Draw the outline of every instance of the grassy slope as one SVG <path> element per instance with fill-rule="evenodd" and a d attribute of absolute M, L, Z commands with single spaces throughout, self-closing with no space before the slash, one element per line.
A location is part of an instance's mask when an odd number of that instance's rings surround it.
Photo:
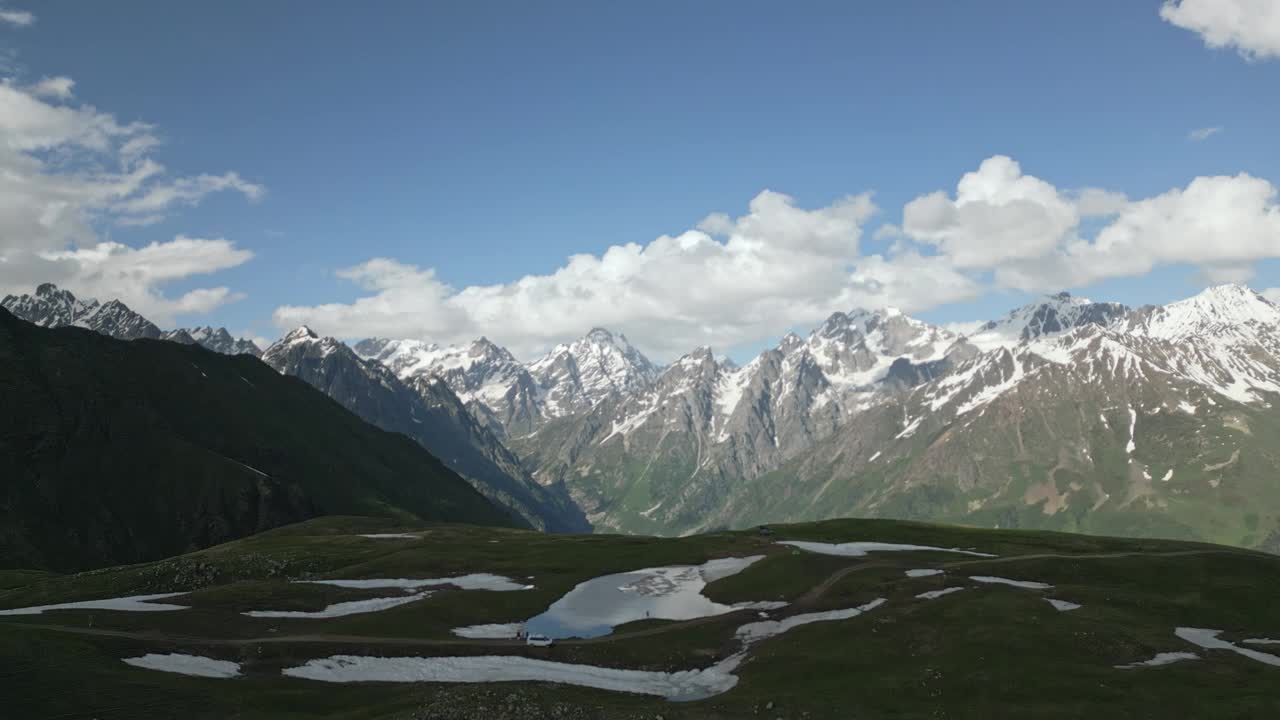
<path fill-rule="evenodd" d="M 1078 397 L 1068 390 L 1003 397 L 976 419 L 971 417 L 885 445 L 879 440 L 897 431 L 879 427 L 876 445 L 887 448 L 877 463 L 852 462 L 843 453 L 852 439 L 838 436 L 782 468 L 745 484 L 721 519 L 736 528 L 772 519 L 800 520 L 854 515 L 962 523 L 1002 528 L 1044 529 L 1114 535 L 1194 539 L 1255 548 L 1280 535 L 1280 485 L 1275 482 L 1280 419 L 1274 409 L 1222 402 L 1201 405 L 1194 416 L 1180 411 L 1138 414 L 1134 454 L 1127 454 L 1130 420 L 1125 403 Z M 1063 502 L 1051 506 L 1044 496 L 1049 485 Z M 1157 406 L 1157 399 L 1147 398 L 1142 407 Z"/>
<path fill-rule="evenodd" d="M 668 670 L 702 666 L 734 650 L 733 631 L 750 612 L 689 624 L 649 621 L 620 628 L 616 641 L 560 644 L 548 650 L 453 643 L 447 629 L 455 625 L 518 620 L 539 612 L 574 584 L 598 574 L 721 556 L 765 553 L 769 556 L 741 574 L 709 585 L 707 594 L 718 601 L 781 599 L 802 603 L 802 611 L 844 608 L 884 596 L 890 603 L 863 618 L 803 627 L 754 647 L 734 691 L 693 705 L 545 684 L 502 685 L 501 692 L 517 692 L 528 717 L 558 702 L 584 707 L 601 717 L 738 718 L 775 703 L 769 717 L 860 718 L 1112 717 L 1261 717 L 1280 705 L 1280 671 L 1228 653 L 1200 651 L 1173 636 L 1176 625 L 1223 628 L 1230 638 L 1280 636 L 1280 557 L 1189 543 L 946 527 L 887 521 L 841 521 L 777 527 L 773 538 L 746 531 L 670 539 L 611 536 L 549 536 L 515 530 L 430 525 L 417 540 L 367 540 L 349 534 L 393 529 L 388 520 L 329 518 L 284 528 L 177 559 L 74 576 L 39 577 L 0 593 L 0 607 L 204 586 L 183 601 L 196 609 L 174 613 L 135 614 L 79 611 L 0 619 L 0 691 L 15 716 L 326 718 L 401 718 L 434 701 L 460 707 L 487 701 L 495 686 L 323 684 L 281 678 L 279 668 L 329 654 L 524 654 L 571 662 Z M 449 592 L 383 613 L 320 621 L 250 619 L 237 613 L 250 608 L 317 609 L 331 602 L 386 593 L 286 584 L 293 577 L 443 576 L 478 570 L 534 578 L 535 590 L 515 593 Z M 780 537 L 829 541 L 872 540 L 978 548 L 1001 556 L 992 560 L 940 553 L 877 554 L 864 559 L 815 556 L 772 543 Z M 241 661 L 249 676 L 232 681 L 191 678 L 130 668 L 117 659 L 146 652 L 182 651 Z M 931 602 L 913 596 L 979 574 L 1045 581 L 1058 586 L 1049 593 L 981 585 Z M 1175 649 L 1201 652 L 1203 660 L 1164 668 L 1124 672 L 1111 667 Z M 93 628 L 135 630 L 160 634 L 125 638 L 89 636 L 44 629 L 45 624 L 86 627 L 92 617 Z M 1077 612 L 1059 613 L 1042 600 L 1042 594 L 1083 604 Z M 945 567 L 944 577 L 906 579 L 904 568 Z M 299 634 L 324 635 L 315 642 L 289 641 Z M 835 578 L 823 594 L 811 590 Z"/>
<path fill-rule="evenodd" d="M 0 568 L 74 569 L 169 556 L 316 515 L 335 513 L 385 514 L 428 520 L 510 524 L 511 520 L 410 439 L 373 428 L 300 380 L 283 377 L 251 356 L 224 356 L 196 346 L 149 340 L 123 342 L 75 328 L 48 330 L 25 323 L 0 309 L 0 392 L 5 408 L 0 417 Z"/>

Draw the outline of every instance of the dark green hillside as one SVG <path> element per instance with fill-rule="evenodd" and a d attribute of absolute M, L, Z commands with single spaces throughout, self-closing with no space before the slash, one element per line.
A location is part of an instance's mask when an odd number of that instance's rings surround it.
<path fill-rule="evenodd" d="M 251 356 L 226 357 L 199 347 L 159 341 L 119 341 L 81 329 L 40 329 L 0 309 L 0 558 L 0 568 L 78 569 L 151 560 L 219 543 L 286 523 L 325 514 L 357 513 L 427 520 L 511 525 L 513 521 L 412 440 L 374 428 L 300 380 L 282 376 Z"/>

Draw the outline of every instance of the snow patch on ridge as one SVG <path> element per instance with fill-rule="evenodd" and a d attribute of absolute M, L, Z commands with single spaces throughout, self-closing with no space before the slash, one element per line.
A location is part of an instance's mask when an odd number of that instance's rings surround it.
<path fill-rule="evenodd" d="M 34 615 L 53 610 L 106 610 L 136 612 L 151 612 L 185 610 L 187 606 L 150 602 L 156 600 L 188 594 L 184 592 L 165 593 L 73 602 L 0 610 L 0 616 L 27 615 Z"/>
<path fill-rule="evenodd" d="M 413 595 L 382 598 L 377 598 L 332 604 L 319 611 L 277 611 L 265 610 L 243 612 L 245 616 L 260 618 L 302 618 L 315 619 L 341 617 L 352 615 L 376 612 L 425 599 L 431 595 L 431 591 L 424 591 Z"/>
<path fill-rule="evenodd" d="M 874 542 L 851 542 L 838 544 L 804 541 L 779 541 L 779 544 L 791 546 L 806 551 L 820 554 L 850 557 L 862 557 L 871 552 L 915 551 L 929 551 L 955 553 L 981 557 L 996 557 L 996 555 L 957 548 L 945 548 L 917 545 Z"/>
<path fill-rule="evenodd" d="M 232 678 L 240 675 L 240 665 L 235 662 L 218 660 L 206 657 L 179 653 L 161 654 L 148 653 L 142 656 L 122 659 L 127 664 L 141 668 L 193 676 L 219 678 Z"/>

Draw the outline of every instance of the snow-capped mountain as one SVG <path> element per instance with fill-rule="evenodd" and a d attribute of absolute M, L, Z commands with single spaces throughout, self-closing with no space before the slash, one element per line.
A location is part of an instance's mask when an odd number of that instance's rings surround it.
<path fill-rule="evenodd" d="M 519 434 L 527 433 L 540 423 L 542 416 L 542 390 L 528 370 L 507 351 L 482 337 L 469 345 L 444 347 L 416 340 L 367 339 L 356 344 L 353 349 L 362 357 L 383 363 L 402 379 L 406 380 L 417 377 L 438 377 L 452 389 L 477 418 L 501 437 L 508 433 Z"/>
<path fill-rule="evenodd" d="M 652 385 L 657 373 L 653 364 L 627 341 L 624 335 L 615 335 L 603 328 L 593 328 L 583 337 L 571 343 L 558 345 L 545 356 L 530 364 L 529 371 L 542 389 L 542 412 L 545 417 L 554 418 L 581 413 L 608 399 L 645 391 Z"/>
<path fill-rule="evenodd" d="M 482 337 L 468 345 L 443 347 L 417 340 L 368 339 L 354 345 L 360 356 L 383 363 L 403 379 L 430 375 L 444 380 L 480 420 L 502 435 L 524 436 L 553 419 L 583 414 L 604 401 L 643 391 L 651 385 L 658 372 L 653 364 L 622 336 L 597 327 L 580 339 L 556 346 L 550 353 L 527 365 L 519 363 L 510 352 Z"/>
<path fill-rule="evenodd" d="M 836 312 L 806 336 L 790 334 L 740 368 L 702 347 L 658 368 L 620 335 L 598 328 L 526 365 L 485 337 L 465 346 L 441 347 L 414 340 L 367 339 L 352 348 L 301 327 L 269 348 L 262 359 L 283 372 L 299 376 L 373 424 L 411 436 L 488 494 L 542 528 L 617 530 L 674 533 L 724 526 L 858 514 L 1132 534 L 1174 535 L 1280 549 L 1280 491 L 1271 471 L 1280 459 L 1280 308 L 1247 288 L 1228 284 L 1167 305 L 1132 308 L 1059 294 L 1041 298 L 964 336 L 890 310 Z M 159 331 L 118 302 L 82 301 L 52 286 L 42 286 L 34 296 L 7 297 L 2 304 L 39 325 L 77 325 L 133 337 L 160 336 Z M 207 328 L 166 333 L 163 337 L 222 345 L 230 335 Z"/>
<path fill-rule="evenodd" d="M 1280 549 L 1280 489 L 1271 470 L 1280 464 L 1280 308 L 1243 286 L 1221 286 L 1164 307 L 1145 307 L 1105 322 L 1079 322 L 1066 331 L 1030 337 L 1014 345 L 997 347 L 958 364 L 948 373 L 854 416 L 834 434 L 773 472 L 748 480 L 712 516 L 712 523 L 731 524 L 856 514 L 958 521 L 975 524 L 1185 537 Z"/>
<path fill-rule="evenodd" d="M 389 431 L 402 433 L 418 442 L 487 497 L 508 508 L 537 528 L 565 531 L 582 531 L 588 527 L 580 514 L 560 488 L 544 488 L 532 480 L 519 463 L 493 433 L 475 419 L 455 393 L 441 379 L 428 375 L 415 375 L 403 380 L 380 362 L 362 359 L 349 347 L 333 337 L 323 337 L 304 326 L 291 331 L 264 352 L 261 359 L 281 373 L 297 377 L 324 392 L 365 421 Z"/>
<path fill-rule="evenodd" d="M 695 526 L 697 516 L 735 481 L 767 472 L 836 431 L 849 416 L 942 372 L 971 351 L 955 334 L 888 309 L 875 312 L 836 313 L 806 338 L 792 334 L 741 368 L 717 359 L 708 348 L 699 348 L 667 366 L 647 385 L 596 404 L 585 414 L 569 415 L 512 444 L 541 481 L 563 481 L 599 528 L 665 530 Z"/>
<path fill-rule="evenodd" d="M 38 286 L 34 294 L 9 295 L 0 301 L 0 305 L 21 319 L 43 327 L 60 327 L 71 326 L 84 328 L 120 339 L 129 340 L 141 338 L 156 339 L 162 337 L 161 329 L 117 300 L 100 303 L 95 299 L 78 299 L 69 291 L 60 289 L 49 282 Z"/>
<path fill-rule="evenodd" d="M 165 332 L 160 339 L 189 344 L 198 344 L 210 350 L 228 355 L 249 354 L 259 358 L 263 351 L 251 340 L 243 338 L 235 338 L 224 328 L 213 328 L 206 325 L 194 328 L 181 328 Z"/>
<path fill-rule="evenodd" d="M 142 338 L 167 340 L 189 344 L 198 344 L 213 351 L 231 355 L 245 353 L 260 356 L 262 351 L 251 341 L 232 337 L 225 328 L 204 327 L 164 331 L 117 299 L 101 303 L 95 299 L 78 299 L 69 291 L 61 289 L 48 282 L 38 286 L 34 294 L 10 295 L 0 301 L 0 305 L 21 319 L 45 327 L 81 327 L 119 339 L 130 340 Z"/>
<path fill-rule="evenodd" d="M 1126 319 L 1131 309 L 1125 305 L 1114 303 L 1097 303 L 1084 298 L 1073 297 L 1069 293 L 1061 292 L 1011 311 L 1006 317 L 987 323 L 965 339 L 980 350 L 990 350 L 1000 347 L 1012 347 L 1022 342 L 1045 336 L 1056 335 L 1084 325 L 1110 326 Z"/>

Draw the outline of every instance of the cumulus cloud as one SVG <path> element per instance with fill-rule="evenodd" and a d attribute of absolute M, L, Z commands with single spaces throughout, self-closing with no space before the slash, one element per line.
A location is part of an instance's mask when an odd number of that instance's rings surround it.
<path fill-rule="evenodd" d="M 1188 133 L 1188 140 L 1195 142 L 1201 142 L 1221 132 L 1222 127 L 1207 127 L 1193 130 Z"/>
<path fill-rule="evenodd" d="M 1204 281 L 1248 279 L 1254 261 L 1280 256 L 1280 215 L 1276 188 L 1268 181 L 1245 174 L 1194 178 L 1185 188 L 1175 188 L 1154 197 L 1136 200 L 1097 188 L 1068 192 L 1027 174 L 1010 158 L 997 156 L 984 161 L 977 171 L 962 176 L 954 197 L 940 191 L 916 198 L 904 208 L 902 232 L 915 242 L 934 247 L 958 268 L 991 271 L 998 286 L 1034 292 L 1046 292 L 1085 285 L 1106 278 L 1141 275 L 1162 264 L 1186 263 L 1200 268 Z M 1092 238 L 1082 236 L 1081 218 L 1102 217 L 1105 223 Z"/>
<path fill-rule="evenodd" d="M 765 190 L 754 198 L 743 216 L 711 215 L 695 228 L 674 236 L 664 235 L 644 245 L 633 243 L 610 247 L 599 255 L 577 254 L 551 274 L 526 276 L 509 283 L 455 289 L 436 277 L 434 271 L 387 259 L 375 259 L 338 273 L 370 293 L 351 303 L 278 307 L 273 319 L 282 329 L 305 323 L 322 332 L 350 338 L 377 335 L 424 338 L 439 342 L 463 342 L 483 333 L 526 357 L 556 342 L 575 337 L 594 324 L 621 330 L 647 351 L 666 360 L 702 343 L 724 348 L 779 335 L 795 325 L 817 322 L 834 309 L 894 305 L 910 312 L 979 294 L 979 285 L 938 256 L 909 251 L 898 254 L 861 256 L 859 248 L 863 225 L 877 210 L 868 194 L 845 197 L 821 209 L 802 209 L 787 195 Z"/>
<path fill-rule="evenodd" d="M 37 97 L 60 99 L 64 100 L 72 97 L 75 82 L 70 78 L 62 76 L 46 77 L 28 87 L 30 92 Z"/>
<path fill-rule="evenodd" d="M 5 23 L 20 27 L 24 27 L 32 25 L 36 19 L 32 13 L 27 11 L 23 11 L 0 7 L 0 23 Z"/>
<path fill-rule="evenodd" d="M 1235 47 L 1246 59 L 1256 60 L 1280 57 L 1280 4 L 1272 0 L 1166 0 L 1160 10 L 1160 16 L 1169 23 L 1199 34 L 1209 48 Z"/>
<path fill-rule="evenodd" d="M 162 324 L 179 314 L 206 312 L 239 296 L 225 287 L 196 289 L 172 299 L 160 291 L 166 283 L 231 267 L 247 261 L 252 255 L 226 240 L 178 237 L 138 247 L 103 240 L 102 229 L 107 226 L 144 227 L 160 222 L 176 209 L 197 204 L 213 192 L 232 191 L 255 201 L 265 190 L 234 172 L 173 177 L 150 154 L 160 143 L 152 126 L 141 122 L 121 122 L 112 114 L 73 101 L 74 80 L 64 77 L 49 77 L 25 86 L 10 78 L 0 82 L 0 293 L 28 291 L 40 282 L 51 281 L 84 295 L 118 298 Z"/>
<path fill-rule="evenodd" d="M 915 240 L 934 246 L 961 268 L 989 268 L 1007 261 L 1040 257 L 1062 243 L 1079 222 L 1080 214 L 1075 204 L 1047 182 L 1023 173 L 1019 164 L 1007 156 L 994 156 L 982 162 L 977 171 L 967 173 L 959 181 L 954 199 L 940 191 L 920 197 L 905 205 L 902 231 Z"/>
<path fill-rule="evenodd" d="M 1253 279 L 1256 273 L 1255 268 L 1250 264 L 1231 265 L 1208 265 L 1200 268 L 1195 278 L 1198 284 L 1207 286 L 1231 283 L 1238 284 L 1246 284 Z"/>
<path fill-rule="evenodd" d="M 921 196 L 904 205 L 901 224 L 884 224 L 876 237 L 894 241 L 887 253 L 864 255 L 858 250 L 864 224 L 877 211 L 869 195 L 850 196 L 821 209 L 802 209 L 790 197 L 769 190 L 759 194 L 740 218 L 714 213 L 683 234 L 612 247 L 598 255 L 575 255 L 552 274 L 527 276 L 508 283 L 454 289 L 431 270 L 381 257 L 338 273 L 368 291 L 352 303 L 279 307 L 272 318 L 281 329 L 304 323 L 326 333 L 349 338 L 377 335 L 420 338 L 443 343 L 460 342 L 485 334 L 526 356 L 597 325 L 618 329 L 659 358 L 669 358 L 703 343 L 724 349 L 777 337 L 790 328 L 814 323 L 834 310 L 892 305 L 914 312 L 978 296 L 994 288 L 1044 293 L 1085 286 L 1103 279 L 1143 275 L 1160 265 L 1191 265 L 1202 284 L 1249 281 L 1256 261 L 1280 257 L 1280 212 L 1275 185 L 1251 175 L 1197 177 L 1179 188 L 1139 200 L 1101 188 L 1064 189 L 1025 172 L 1013 158 L 994 155 L 960 178 L 953 195 L 941 190 Z"/>

